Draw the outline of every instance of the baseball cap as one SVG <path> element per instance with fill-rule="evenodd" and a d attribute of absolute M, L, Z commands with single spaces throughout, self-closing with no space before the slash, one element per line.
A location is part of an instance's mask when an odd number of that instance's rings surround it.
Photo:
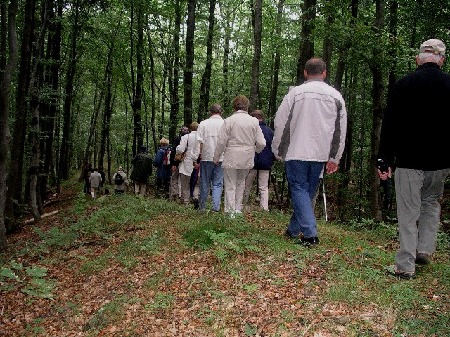
<path fill-rule="evenodd" d="M 429 39 L 422 43 L 419 50 L 420 53 L 433 53 L 431 54 L 445 56 L 445 52 L 446 48 L 444 43 L 441 40 L 437 39 Z"/>

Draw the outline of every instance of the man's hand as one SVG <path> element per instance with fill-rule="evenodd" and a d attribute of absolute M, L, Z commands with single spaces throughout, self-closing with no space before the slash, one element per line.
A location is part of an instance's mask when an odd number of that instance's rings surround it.
<path fill-rule="evenodd" d="M 383 172 L 378 169 L 377 169 L 379 177 L 382 180 L 387 180 L 387 179 L 392 177 L 392 171 L 391 167 L 388 167 L 388 171 Z"/>
<path fill-rule="evenodd" d="M 337 171 L 338 169 L 338 164 L 334 162 L 330 161 L 329 160 L 326 164 L 326 172 L 327 174 L 331 174 Z"/>

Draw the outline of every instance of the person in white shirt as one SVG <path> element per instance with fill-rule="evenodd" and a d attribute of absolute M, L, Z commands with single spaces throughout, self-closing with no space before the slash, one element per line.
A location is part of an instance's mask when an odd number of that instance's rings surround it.
<path fill-rule="evenodd" d="M 219 132 L 219 136 L 213 159 L 214 163 L 218 164 L 223 154 L 224 184 L 225 191 L 224 204 L 224 210 L 233 218 L 238 214 L 242 213 L 243 198 L 245 186 L 245 180 L 250 170 L 254 165 L 254 160 L 255 152 L 260 153 L 266 145 L 266 141 L 259 125 L 258 119 L 248 114 L 249 102 L 247 96 L 239 95 L 233 99 L 232 103 L 234 112 L 230 117 L 226 118 Z"/>
<path fill-rule="evenodd" d="M 197 129 L 199 124 L 196 122 L 191 122 L 189 129 L 192 131 L 188 134 L 182 136 L 180 143 L 176 148 L 176 153 L 182 153 L 186 151 L 186 154 L 183 161 L 179 165 L 179 171 L 181 190 L 181 198 L 183 204 L 188 205 L 190 198 L 190 183 L 191 175 L 193 171 L 194 167 L 194 162 L 198 158 L 193 157 L 193 153 L 199 153 L 198 149 L 193 149 L 199 146 L 198 142 L 196 142 L 196 137 Z"/>
<path fill-rule="evenodd" d="M 218 164 L 213 163 L 215 149 L 217 144 L 219 132 L 224 122 L 222 116 L 222 107 L 216 103 L 209 108 L 210 117 L 200 122 L 196 135 L 196 141 L 199 143 L 199 147 L 194 147 L 200 151 L 194 154 L 196 158 L 200 157 L 200 184 L 199 207 L 199 211 L 205 211 L 207 199 L 211 187 L 212 206 L 212 210 L 217 212 L 220 211 L 223 186 L 223 179 L 224 175 L 222 166 L 223 156 L 220 156 Z"/>

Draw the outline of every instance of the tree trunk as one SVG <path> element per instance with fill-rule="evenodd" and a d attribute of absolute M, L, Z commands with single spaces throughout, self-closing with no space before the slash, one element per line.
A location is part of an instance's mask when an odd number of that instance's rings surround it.
<path fill-rule="evenodd" d="M 195 22 L 195 18 L 196 0 L 188 0 L 187 24 L 186 33 L 186 43 L 185 47 L 186 53 L 184 75 L 184 124 L 189 126 L 192 122 L 192 100 L 193 94 L 192 96 L 193 87 L 192 89 L 193 77 L 194 53 L 194 42 Z"/>
<path fill-rule="evenodd" d="M 43 72 L 43 65 L 41 61 L 43 58 L 43 48 L 49 20 L 49 12 L 51 9 L 51 5 L 50 0 L 45 0 L 42 5 L 40 28 L 34 53 L 33 70 L 30 79 L 30 103 L 31 115 L 30 140 L 31 149 L 30 170 L 30 203 L 31 211 L 35 220 L 40 220 L 40 216 L 43 212 L 43 207 L 41 198 L 41 194 L 39 181 L 41 168 L 40 163 L 41 158 L 40 153 L 40 104 L 39 91 L 42 86 Z"/>
<path fill-rule="evenodd" d="M 261 48 L 262 22 L 262 0 L 254 0 L 252 4 L 252 15 L 253 37 L 253 44 L 254 52 L 253 56 L 251 76 L 250 101 L 250 105 L 249 110 L 250 112 L 256 109 L 261 109 L 261 103 L 259 93 L 259 74 L 260 70 Z"/>
<path fill-rule="evenodd" d="M 112 62 L 114 47 L 111 45 L 108 52 L 107 59 L 107 63 L 105 68 L 104 81 L 105 87 L 101 89 L 104 93 L 105 99 L 102 128 L 101 133 L 100 144 L 100 148 L 98 154 L 98 168 L 104 170 L 104 158 L 107 153 L 107 147 L 110 131 L 110 123 L 112 111 Z"/>
<path fill-rule="evenodd" d="M 373 87 L 372 92 L 373 108 L 371 138 L 371 153 L 369 167 L 373 173 L 370 175 L 371 205 L 372 216 L 376 220 L 381 221 L 382 217 L 379 205 L 379 180 L 376 167 L 376 163 L 377 157 L 383 112 L 382 96 L 383 92 L 383 85 L 382 66 L 384 58 L 381 40 L 384 22 L 384 2 L 381 0 L 376 0 L 376 10 L 375 27 L 377 30 L 376 35 L 376 39 L 380 41 L 379 43 L 374 43 L 373 46 L 371 63 L 370 67 L 372 72 Z"/>
<path fill-rule="evenodd" d="M 169 134 L 169 138 L 172 142 L 174 140 L 177 134 L 177 125 L 179 109 L 179 98 L 178 93 L 179 87 L 178 83 L 180 62 L 180 37 L 181 19 L 181 15 L 180 0 L 175 0 L 175 13 L 173 33 L 173 43 L 172 47 L 173 53 L 172 66 L 169 72 L 169 80 L 170 104 L 170 120 L 171 122 Z"/>
<path fill-rule="evenodd" d="M 9 112 L 9 93 L 10 95 L 12 74 L 16 66 L 17 60 L 16 18 L 18 6 L 18 0 L 11 0 L 8 7 L 7 32 L 0 32 L 2 39 L 7 37 L 8 43 L 8 60 L 6 60 L 5 67 L 1 68 L 0 75 L 0 172 L 7 172 L 6 166 L 8 154 L 10 136 L 8 124 Z M 0 252 L 4 252 L 6 248 L 5 206 L 6 198 L 6 173 L 0 176 Z M 2 22 L 6 20 L 6 13 L 2 9 Z M 6 55 L 6 50 L 1 50 L 2 55 Z"/>
<path fill-rule="evenodd" d="M 136 12 L 137 17 L 136 22 L 137 39 L 136 48 L 136 80 L 133 75 L 133 99 L 132 103 L 134 131 L 133 140 L 133 157 L 138 151 L 140 146 L 144 145 L 144 136 L 142 124 L 142 103 L 144 71 L 143 68 L 143 12 L 142 5 L 138 5 Z M 132 16 L 130 33 L 131 43 L 134 42 L 133 31 L 134 20 Z M 133 49 L 132 47 L 130 60 L 131 62 L 131 73 L 134 74 L 133 64 L 132 60 L 133 56 Z"/>
<path fill-rule="evenodd" d="M 277 109 L 277 97 L 279 81 L 279 74 L 281 61 L 280 50 L 280 46 L 277 42 L 274 53 L 273 77 L 272 82 L 271 90 L 269 100 L 269 110 L 267 114 L 267 119 L 271 121 L 271 116 L 275 116 Z M 275 31 L 275 36 L 281 36 L 282 28 L 282 23 L 284 4 L 285 0 L 279 0 L 277 8 L 276 26 Z"/>
<path fill-rule="evenodd" d="M 303 73 L 304 67 L 307 60 L 314 56 L 314 45 L 312 35 L 316 13 L 316 0 L 305 0 L 302 7 L 302 12 L 301 23 L 302 21 L 301 37 L 299 55 L 297 64 L 297 68 L 296 83 L 298 85 L 304 82 L 304 78 Z"/>
<path fill-rule="evenodd" d="M 234 22 L 235 12 L 229 10 L 226 6 L 222 6 L 225 14 L 224 15 L 226 19 L 225 26 L 225 31 L 223 47 L 222 70 L 223 79 L 222 92 L 222 106 L 226 106 L 231 103 L 231 96 L 229 88 L 229 68 L 230 46 L 231 36 L 232 22 Z"/>
<path fill-rule="evenodd" d="M 19 73 L 17 82 L 16 105 L 15 119 L 12 136 L 9 169 L 9 177 L 7 181 L 6 203 L 5 214 L 7 232 L 13 231 L 21 224 L 16 221 L 20 213 L 20 209 L 23 202 L 23 173 L 26 129 L 26 121 L 29 113 L 28 104 L 28 95 L 31 67 L 31 54 L 35 22 L 34 14 L 35 12 L 35 0 L 27 0 L 25 4 L 25 12 L 22 36 L 21 49 L 21 54 L 19 68 Z"/>
<path fill-rule="evenodd" d="M 66 75 L 65 91 L 65 97 L 63 107 L 63 120 L 61 144 L 59 163 L 59 179 L 66 180 L 69 178 L 70 161 L 72 148 L 71 146 L 72 130 L 72 107 L 74 92 L 74 83 L 78 60 L 77 40 L 79 39 L 80 29 L 79 16 L 80 18 L 80 6 L 81 8 L 80 0 L 76 0 L 73 9 L 73 20 L 71 28 L 70 39 L 69 58 Z"/>
<path fill-rule="evenodd" d="M 216 0 L 209 0 L 209 24 L 207 40 L 207 48 L 205 70 L 203 74 L 202 79 L 200 91 L 200 100 L 198 112 L 198 121 L 202 121 L 205 117 L 208 110 L 209 104 L 209 96 L 211 79 L 212 67 L 212 60 L 213 42 L 215 19 L 215 12 Z"/>

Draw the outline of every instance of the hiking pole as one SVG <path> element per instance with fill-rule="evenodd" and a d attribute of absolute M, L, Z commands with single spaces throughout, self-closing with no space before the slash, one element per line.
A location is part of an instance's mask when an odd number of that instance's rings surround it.
<path fill-rule="evenodd" d="M 326 198 L 325 187 L 324 180 L 322 177 L 322 191 L 324 207 L 325 220 L 326 222 L 328 221 L 327 208 Z"/>

